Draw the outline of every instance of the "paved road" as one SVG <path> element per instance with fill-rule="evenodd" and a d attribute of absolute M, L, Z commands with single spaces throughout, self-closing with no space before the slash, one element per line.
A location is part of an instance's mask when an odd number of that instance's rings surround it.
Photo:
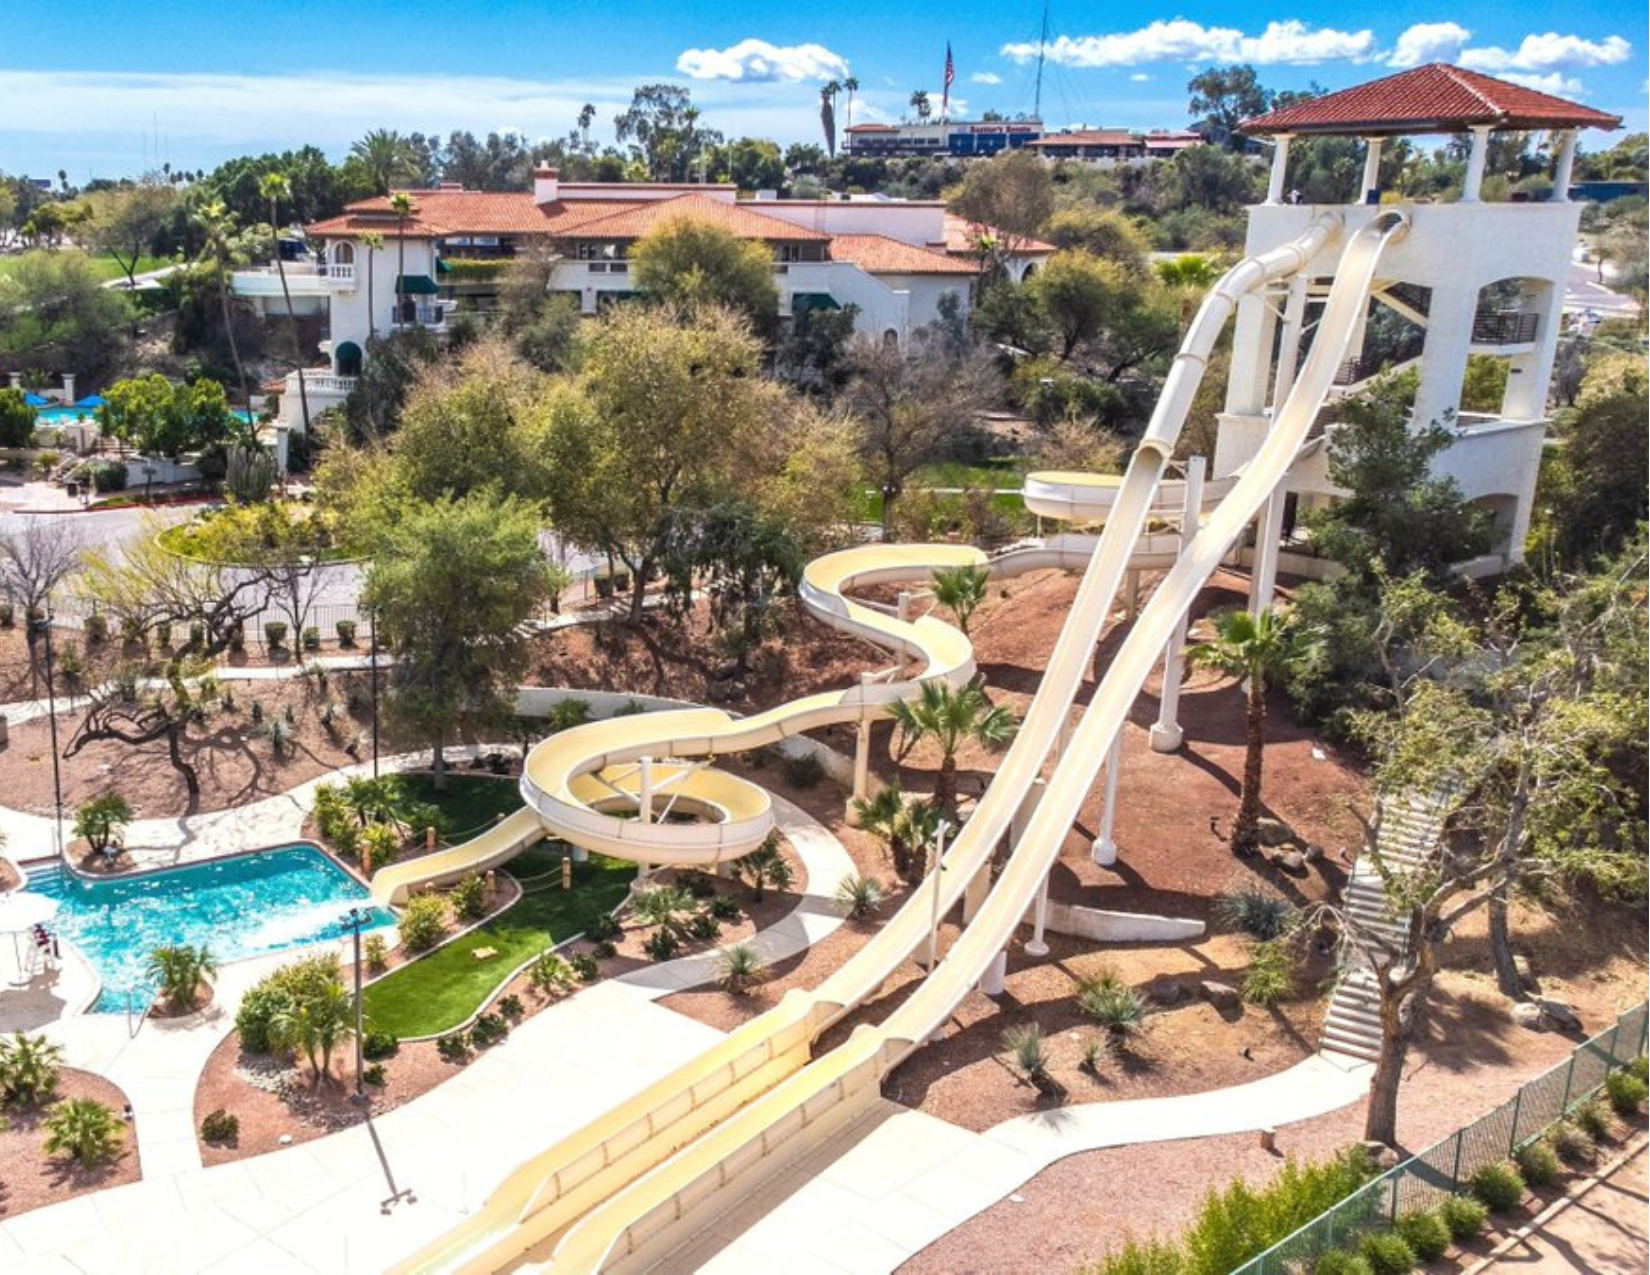
<path fill-rule="evenodd" d="M 1548 1275 L 1579 1271 L 1610 1275 L 1617 1273 L 1638 1275 L 1650 1268 L 1650 1242 L 1647 1238 L 1647 1211 L 1650 1195 L 1647 1191 L 1647 1166 L 1650 1162 L 1650 1145 L 1641 1144 L 1636 1154 L 1607 1178 L 1496 1260 L 1490 1269 L 1493 1275 Z"/>
<path fill-rule="evenodd" d="M 1613 291 L 1597 282 L 1597 266 L 1591 263 L 1571 263 L 1567 281 L 1564 305 L 1565 310 L 1574 313 L 1588 309 L 1595 311 L 1602 318 L 1630 318 L 1638 313 L 1638 305 L 1632 298 Z"/>

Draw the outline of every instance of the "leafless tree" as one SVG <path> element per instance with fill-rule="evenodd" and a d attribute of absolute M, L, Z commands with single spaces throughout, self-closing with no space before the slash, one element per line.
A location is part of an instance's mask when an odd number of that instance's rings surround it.
<path fill-rule="evenodd" d="M 38 637 L 33 620 L 45 617 L 52 594 L 81 568 L 86 543 L 80 526 L 70 515 L 30 517 L 13 529 L 0 533 L 0 583 L 11 600 L 23 610 L 26 637 L 32 660 Z"/>

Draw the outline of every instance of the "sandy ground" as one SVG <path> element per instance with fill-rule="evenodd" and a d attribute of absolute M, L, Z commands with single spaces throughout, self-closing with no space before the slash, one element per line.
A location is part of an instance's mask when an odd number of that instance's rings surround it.
<path fill-rule="evenodd" d="M 1650 1267 L 1650 1244 L 1647 1240 L 1647 1213 L 1650 1209 L 1650 1184 L 1647 1180 L 1650 1146 L 1641 1139 L 1636 1150 L 1612 1173 L 1561 1212 L 1496 1258 L 1491 1270 L 1497 1275 L 1511 1275 L 1515 1272 L 1531 1275 L 1557 1275 L 1561 1272 L 1641 1272 Z"/>
<path fill-rule="evenodd" d="M 43 1148 L 48 1135 L 44 1121 L 54 1105 L 50 1103 L 32 1109 L 14 1103 L 4 1106 L 3 1115 L 10 1128 L 0 1129 L 0 1218 L 7 1218 L 79 1195 L 138 1180 L 140 1175 L 135 1136 L 128 1124 L 123 1148 L 109 1164 L 90 1170 L 80 1170 L 68 1155 L 47 1155 Z M 60 1071 L 56 1099 L 85 1098 L 101 1102 L 119 1114 L 127 1104 L 123 1091 L 102 1077 L 65 1067 Z"/>

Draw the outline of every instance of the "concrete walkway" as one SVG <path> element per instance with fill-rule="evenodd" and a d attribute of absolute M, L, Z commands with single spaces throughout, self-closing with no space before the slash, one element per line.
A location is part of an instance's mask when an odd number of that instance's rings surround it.
<path fill-rule="evenodd" d="M 247 989 L 290 953 L 225 966 L 210 1010 L 180 1021 L 147 1021 L 134 1037 L 120 1015 L 84 1015 L 47 1026 L 47 1034 L 64 1046 L 68 1064 L 105 1074 L 127 1092 L 137 1123 L 143 1180 L 0 1222 L 0 1268 L 9 1271 L 378 1271 L 474 1210 L 509 1169 L 714 1042 L 719 1032 L 651 1002 L 714 977 L 714 955 L 703 954 L 645 968 L 593 986 L 545 1010 L 438 1088 L 365 1126 L 234 1164 L 202 1169 L 194 1131 L 193 1090 L 207 1057 L 233 1025 L 234 1010 Z M 855 866 L 840 842 L 806 812 L 775 795 L 777 824 L 795 849 L 806 873 L 806 891 L 795 910 L 754 940 L 769 962 L 785 958 L 822 939 L 843 923 L 831 900 L 837 882 Z M 389 1196 L 408 1189 L 417 1197 L 381 1207 Z"/>
<path fill-rule="evenodd" d="M 884 1099 L 869 1116 L 765 1184 L 738 1210 L 670 1259 L 671 1269 L 728 1273 L 764 1271 L 858 1273 L 890 1271 L 1065 1156 L 1106 1147 L 1216 1136 L 1305 1120 L 1357 1101 L 1367 1092 L 1371 1067 L 1316 1055 L 1287 1070 L 1247 1084 L 1186 1096 L 1074 1105 L 1007 1121 L 980 1135 Z"/>

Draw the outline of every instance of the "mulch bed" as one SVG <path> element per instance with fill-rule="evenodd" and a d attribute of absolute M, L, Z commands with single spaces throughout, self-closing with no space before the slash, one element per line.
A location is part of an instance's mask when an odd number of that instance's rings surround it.
<path fill-rule="evenodd" d="M 10 1128 L 0 1129 L 0 1218 L 8 1218 L 80 1195 L 140 1180 L 139 1161 L 134 1130 L 128 1124 L 123 1147 L 112 1161 L 96 1168 L 80 1169 L 68 1155 L 47 1155 L 43 1148 L 48 1135 L 44 1120 L 53 1106 L 52 1102 L 33 1109 L 12 1103 L 1 1110 Z M 56 1100 L 83 1098 L 101 1102 L 119 1114 L 128 1102 L 122 1090 L 101 1076 L 71 1068 L 60 1069 Z"/>

